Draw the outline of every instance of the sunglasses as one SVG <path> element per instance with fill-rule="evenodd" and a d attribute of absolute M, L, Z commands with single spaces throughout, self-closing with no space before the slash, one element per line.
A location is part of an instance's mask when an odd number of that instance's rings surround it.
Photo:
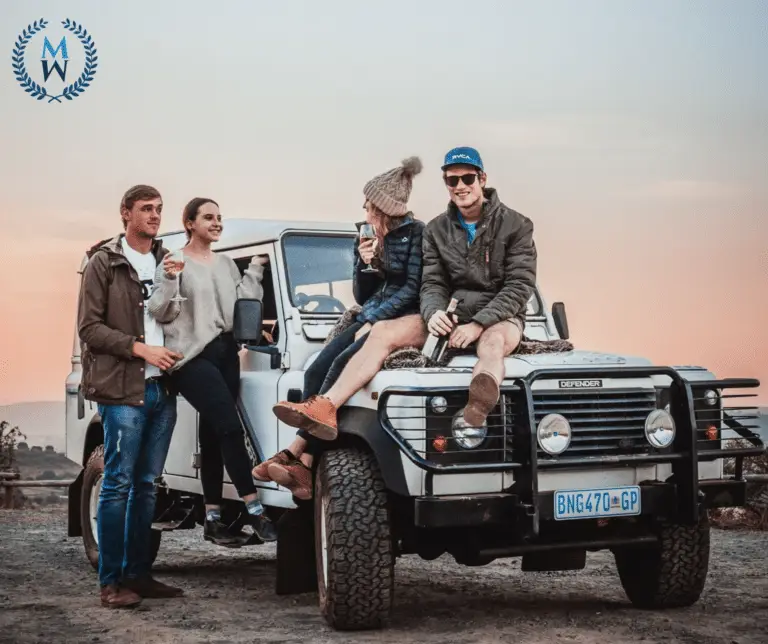
<path fill-rule="evenodd" d="M 468 174 L 459 175 L 445 176 L 444 180 L 447 185 L 453 188 L 457 187 L 460 180 L 466 185 L 469 186 L 473 184 L 475 180 L 479 175 L 476 173 L 466 173 Z"/>

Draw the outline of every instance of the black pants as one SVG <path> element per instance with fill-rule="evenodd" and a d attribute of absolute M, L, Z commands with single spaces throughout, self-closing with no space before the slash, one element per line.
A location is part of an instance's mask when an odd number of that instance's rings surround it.
<path fill-rule="evenodd" d="M 325 393 L 332 387 L 351 358 L 361 349 L 368 337 L 368 333 L 357 341 L 354 336 L 365 324 L 356 322 L 326 345 L 305 373 L 303 397 L 305 401 L 311 396 Z M 303 430 L 298 430 L 296 434 L 308 441 L 306 453 L 311 454 L 315 453 L 318 445 L 318 440 Z"/>
<path fill-rule="evenodd" d="M 236 408 L 240 377 L 240 367 L 237 346 L 231 333 L 225 333 L 212 340 L 199 355 L 171 375 L 176 389 L 200 414 L 199 439 L 201 454 L 201 464 L 200 473 L 205 504 L 221 505 L 224 464 L 240 497 L 257 492 L 251 474 L 251 460 L 246 449 L 244 433 Z"/>

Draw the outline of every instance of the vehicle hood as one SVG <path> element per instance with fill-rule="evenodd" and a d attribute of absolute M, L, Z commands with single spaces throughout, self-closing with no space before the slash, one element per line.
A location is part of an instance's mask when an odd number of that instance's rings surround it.
<path fill-rule="evenodd" d="M 606 367 L 622 366 L 626 367 L 647 366 L 653 364 L 649 360 L 644 358 L 592 351 L 576 350 L 563 353 L 547 353 L 514 355 L 505 359 L 506 372 L 508 376 L 520 376 L 525 375 L 534 370 L 543 368 Z M 473 367 L 477 360 L 476 356 L 463 356 L 452 359 L 448 367 Z"/>

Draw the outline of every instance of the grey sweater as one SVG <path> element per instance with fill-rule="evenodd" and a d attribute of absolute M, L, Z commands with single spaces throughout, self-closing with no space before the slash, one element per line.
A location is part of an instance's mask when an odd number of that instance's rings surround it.
<path fill-rule="evenodd" d="M 168 371 L 173 372 L 198 355 L 206 345 L 222 333 L 231 331 L 233 327 L 234 305 L 238 298 L 262 299 L 263 293 L 261 282 L 263 275 L 263 266 L 251 263 L 242 278 L 234 261 L 226 255 L 216 255 L 212 263 L 207 265 L 186 256 L 184 269 L 181 274 L 180 293 L 188 300 L 180 302 L 170 301 L 176 295 L 179 283 L 176 277 L 166 277 L 162 264 L 158 266 L 155 277 L 155 289 L 147 304 L 150 314 L 163 325 L 166 348 L 181 353 L 184 357 Z"/>

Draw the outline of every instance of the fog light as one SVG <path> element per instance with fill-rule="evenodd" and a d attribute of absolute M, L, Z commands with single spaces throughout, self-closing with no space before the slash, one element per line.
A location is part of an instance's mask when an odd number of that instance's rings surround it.
<path fill-rule="evenodd" d="M 542 450 L 551 455 L 559 455 L 567 449 L 570 443 L 572 434 L 570 425 L 566 418 L 559 414 L 547 414 L 540 422 L 537 429 L 537 437 L 538 443 Z"/>
<path fill-rule="evenodd" d="M 645 434 L 646 438 L 651 445 L 656 448 L 665 448 L 672 444 L 675 436 L 675 423 L 670 413 L 665 410 L 658 409 L 651 412 L 646 419 L 645 424 Z"/>
<path fill-rule="evenodd" d="M 705 400 L 708 405 L 713 406 L 717 405 L 718 399 L 718 395 L 716 391 L 712 390 L 707 390 L 704 395 Z"/>
<path fill-rule="evenodd" d="M 430 399 L 430 407 L 433 412 L 439 414 L 445 413 L 447 409 L 448 403 L 445 397 L 439 396 L 435 396 Z"/>
<path fill-rule="evenodd" d="M 452 433 L 458 445 L 464 449 L 473 449 L 478 447 L 485 439 L 487 435 L 487 421 L 480 427 L 473 427 L 468 425 L 464 418 L 464 409 L 462 409 L 454 415 L 452 423 Z"/>

